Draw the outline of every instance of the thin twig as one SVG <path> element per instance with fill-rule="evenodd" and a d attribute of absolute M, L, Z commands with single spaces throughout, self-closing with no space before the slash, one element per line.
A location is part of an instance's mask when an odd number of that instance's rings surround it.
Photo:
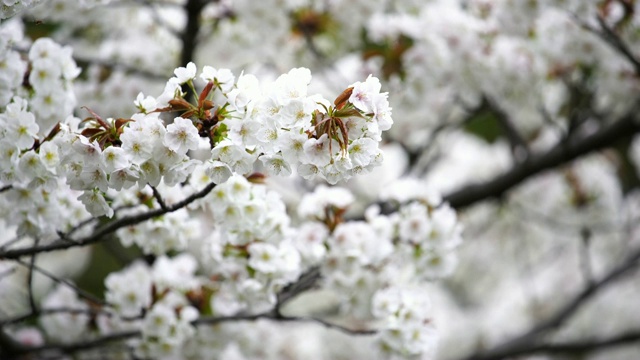
<path fill-rule="evenodd" d="M 352 335 L 372 335 L 376 333 L 376 330 L 358 329 L 352 329 L 317 318 L 309 317 L 295 317 L 283 316 L 273 311 L 269 311 L 264 313 L 254 314 L 241 314 L 230 316 L 202 317 L 196 320 L 192 323 L 194 326 L 209 325 L 227 322 L 254 321 L 262 319 L 272 320 L 278 322 L 310 322 L 319 324 L 328 328 L 336 330 Z M 59 353 L 72 354 L 84 350 L 94 349 L 115 341 L 121 341 L 139 337 L 142 335 L 140 331 L 126 331 L 107 335 L 90 340 L 67 344 L 47 344 L 39 347 L 27 348 L 21 348 L 12 353 L 12 355 L 37 354 L 49 351 L 55 351 Z"/>
<path fill-rule="evenodd" d="M 36 247 L 28 247 L 9 250 L 0 252 L 0 259 L 16 259 L 26 255 L 67 249 L 75 247 L 86 246 L 98 242 L 104 237 L 122 228 L 129 226 L 138 224 L 145 221 L 183 208 L 195 201 L 204 197 L 211 192 L 216 185 L 215 183 L 211 183 L 204 188 L 179 202 L 167 207 L 167 209 L 155 209 L 139 214 L 124 217 L 112 222 L 106 224 L 97 229 L 90 235 L 78 240 L 74 243 L 59 241 L 54 242 L 48 245 L 44 245 Z"/>
<path fill-rule="evenodd" d="M 194 321 L 193 325 L 212 324 L 216 324 L 225 322 L 242 321 L 254 321 L 262 319 L 285 322 L 312 322 L 317 323 L 331 329 L 333 329 L 352 335 L 369 335 L 376 334 L 377 330 L 359 329 L 352 329 L 336 324 L 332 323 L 320 318 L 310 317 L 284 316 L 274 311 L 269 311 L 263 313 L 246 315 L 242 314 L 230 316 L 207 317 L 203 317 Z"/>
<path fill-rule="evenodd" d="M 27 282 L 28 290 L 29 303 L 32 314 L 38 311 L 37 310 L 33 293 L 33 277 L 36 258 L 37 254 L 32 254 L 28 268 L 29 269 Z M 35 238 L 34 242 L 34 246 L 38 245 L 40 238 Z"/>
<path fill-rule="evenodd" d="M 298 295 L 314 287 L 319 279 L 321 278 L 320 267 L 313 267 L 303 274 L 300 277 L 297 281 L 285 287 L 277 296 L 277 303 L 276 308 L 278 311 L 288 302 L 294 298 Z"/>
<path fill-rule="evenodd" d="M 156 200 L 162 209 L 166 211 L 168 208 L 163 198 L 159 192 L 156 187 L 150 185 L 151 188 L 153 192 L 153 195 Z"/>
<path fill-rule="evenodd" d="M 530 153 L 529 147 L 526 141 L 520 133 L 509 117 L 499 105 L 492 99 L 488 96 L 483 96 L 483 104 L 494 114 L 497 121 L 504 132 L 510 144 L 516 162 L 523 162 L 529 157 Z"/>
<path fill-rule="evenodd" d="M 75 308 L 47 308 L 45 309 L 37 309 L 27 314 L 18 316 L 0 321 L 0 327 L 7 325 L 19 323 L 32 319 L 38 316 L 45 315 L 49 315 L 63 313 L 72 315 L 75 314 L 84 314 L 93 316 L 102 314 L 111 317 L 113 314 L 108 312 L 104 312 L 102 309 L 90 308 L 85 309 Z"/>
<path fill-rule="evenodd" d="M 607 25 L 605 19 L 599 14 L 596 18 L 601 29 L 596 29 L 579 18 L 573 13 L 572 16 L 579 26 L 588 31 L 598 36 L 630 62 L 633 66 L 636 74 L 640 74 L 640 62 L 626 44 L 612 28 Z"/>
<path fill-rule="evenodd" d="M 587 284 L 592 284 L 594 281 L 594 275 L 590 251 L 591 245 L 591 241 L 592 233 L 589 227 L 584 226 L 580 232 L 581 236 L 580 241 L 580 245 L 579 256 L 581 272 Z"/>
<path fill-rule="evenodd" d="M 105 306 L 109 306 L 109 304 L 105 301 L 96 297 L 80 288 L 74 284 L 67 280 L 58 277 L 47 270 L 40 267 L 34 264 L 32 265 L 18 258 L 17 258 L 12 260 L 26 267 L 30 267 L 47 277 L 54 281 L 58 283 L 63 284 L 71 288 L 80 296 L 93 303 Z"/>

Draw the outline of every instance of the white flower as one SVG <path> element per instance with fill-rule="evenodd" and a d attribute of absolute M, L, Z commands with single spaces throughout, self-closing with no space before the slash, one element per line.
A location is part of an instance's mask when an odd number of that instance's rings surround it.
<path fill-rule="evenodd" d="M 280 260 L 278 254 L 278 248 L 272 244 L 264 243 L 253 243 L 247 248 L 250 255 L 249 262 L 248 264 L 255 270 L 265 274 L 275 273 L 278 268 L 278 263 Z"/>
<path fill-rule="evenodd" d="M 121 147 L 126 153 L 133 163 L 138 164 L 138 165 L 151 158 L 153 149 L 153 144 L 148 133 L 141 131 L 135 131 L 130 127 L 125 128 L 125 129 L 120 137 L 122 143 Z"/>
<path fill-rule="evenodd" d="M 325 208 L 331 207 L 335 207 L 343 210 L 353 203 L 355 199 L 352 193 L 347 189 L 339 187 L 329 187 L 321 185 L 316 188 L 314 192 L 303 197 L 298 207 L 298 213 L 300 217 L 313 219 L 314 218 L 323 218 L 325 214 Z"/>
<path fill-rule="evenodd" d="M 35 117 L 32 113 L 24 111 L 19 111 L 11 116 L 8 105 L 7 114 L 8 116 L 4 116 L 0 115 L 0 122 L 4 122 L 10 132 L 10 136 L 17 146 L 21 149 L 30 148 L 33 144 L 39 130 L 39 127 L 36 123 Z"/>
<path fill-rule="evenodd" d="M 167 131 L 164 137 L 163 144 L 180 155 L 186 154 L 188 150 L 197 150 L 199 143 L 199 137 L 198 132 L 191 120 L 180 117 L 176 117 L 173 123 L 167 126 Z"/>
<path fill-rule="evenodd" d="M 307 140 L 304 144 L 304 152 L 309 162 L 310 163 L 316 166 L 321 167 L 328 165 L 331 161 L 330 142 L 332 142 L 331 146 L 331 150 L 335 151 L 339 150 L 339 144 L 333 139 L 329 139 L 327 134 L 323 134 L 320 138 L 316 139 L 312 138 Z"/>
<path fill-rule="evenodd" d="M 348 151 L 349 155 L 353 165 L 360 166 L 364 166 L 368 165 L 377 154 L 378 150 L 378 143 L 370 138 L 362 138 L 354 140 L 349 146 Z"/>
<path fill-rule="evenodd" d="M 310 264 L 316 264 L 325 257 L 326 253 L 325 241 L 328 239 L 329 232 L 326 226 L 319 222 L 306 222 L 298 227 L 298 231 L 294 238 L 294 245 L 300 253 L 301 256 L 304 261 Z"/>
<path fill-rule="evenodd" d="M 291 175 L 291 168 L 289 164 L 285 161 L 281 155 L 263 155 L 258 158 L 263 162 L 263 163 L 268 175 L 274 175 L 287 176 Z"/>
<path fill-rule="evenodd" d="M 37 177 L 42 176 L 46 173 L 46 169 L 39 156 L 35 152 L 34 150 L 30 150 L 22 155 L 19 162 L 19 168 L 21 172 L 27 178 L 24 180 L 30 180 Z"/>
<path fill-rule="evenodd" d="M 84 182 L 85 186 L 89 188 L 97 188 L 101 191 L 105 192 L 108 190 L 108 186 L 107 177 L 105 171 L 100 167 L 93 164 L 89 164 L 82 169 L 80 176 L 80 180 Z"/>
<path fill-rule="evenodd" d="M 289 163 L 294 164 L 301 162 L 308 162 L 304 150 L 304 145 L 308 138 L 306 134 L 295 131 L 286 131 L 281 134 L 278 138 L 278 147 L 280 148 L 282 157 Z"/>
<path fill-rule="evenodd" d="M 183 84 L 195 78 L 197 70 L 195 65 L 193 62 L 189 62 L 186 67 L 181 67 L 177 68 L 174 70 L 175 78 L 178 84 Z"/>
<path fill-rule="evenodd" d="M 128 168 L 122 168 L 111 173 L 109 177 L 109 187 L 115 190 L 119 191 L 124 188 L 126 189 L 132 187 L 137 182 L 138 178 L 138 173 L 132 169 Z"/>
<path fill-rule="evenodd" d="M 371 75 L 369 75 L 365 82 L 357 82 L 351 85 L 353 89 L 352 93 L 348 101 L 353 104 L 356 108 L 366 113 L 373 113 L 373 102 L 375 98 L 375 95 L 379 94 L 381 87 L 379 80 Z"/>
<path fill-rule="evenodd" d="M 232 72 L 228 69 L 216 69 L 210 66 L 204 66 L 200 75 L 201 79 L 207 82 L 213 81 L 220 87 L 222 92 L 225 93 L 229 92 L 233 88 L 235 77 Z"/>
<path fill-rule="evenodd" d="M 109 274 L 105 280 L 106 294 L 106 300 L 115 307 L 116 311 L 123 316 L 128 317 L 138 316 L 147 308 L 151 305 L 152 297 L 152 284 L 150 271 L 144 263 L 140 262 L 136 262 L 125 269 L 120 271 Z"/>
<path fill-rule="evenodd" d="M 130 164 L 127 158 L 125 150 L 119 147 L 111 146 L 104 150 L 102 154 L 104 161 L 105 165 L 105 169 L 107 172 L 111 172 L 129 167 Z"/>
<path fill-rule="evenodd" d="M 101 158 L 102 151 L 97 141 L 90 142 L 89 139 L 81 135 L 77 137 L 79 139 L 72 144 L 73 148 L 78 154 L 82 156 L 83 161 L 88 164 L 96 166 L 102 163 L 102 156 Z"/>
<path fill-rule="evenodd" d="M 156 99 L 150 96 L 144 97 L 144 95 L 141 91 L 137 96 L 136 101 L 135 99 L 134 104 L 142 113 L 146 114 L 149 113 L 157 108 L 157 103 Z"/>
<path fill-rule="evenodd" d="M 231 170 L 228 165 L 220 161 L 212 161 L 206 169 L 206 173 L 215 184 L 221 184 L 225 182 L 230 178 L 232 174 Z"/>
<path fill-rule="evenodd" d="M 113 216 L 114 212 L 112 208 L 108 204 L 103 195 L 100 191 L 92 190 L 85 190 L 78 198 L 85 206 L 87 210 L 94 216 L 100 216 L 105 215 L 110 218 Z"/>
<path fill-rule="evenodd" d="M 415 244 L 419 244 L 427 239 L 432 229 L 432 224 L 428 214 L 427 208 L 423 205 L 417 202 L 412 202 L 412 203 L 402 208 L 400 212 L 400 219 L 398 227 L 399 229 L 399 236 L 402 240 L 411 242 Z"/>
<path fill-rule="evenodd" d="M 184 253 L 173 258 L 169 258 L 165 256 L 158 257 L 154 264 L 152 274 L 155 286 L 159 292 L 169 289 L 175 289 L 181 291 L 187 291 L 196 287 L 198 283 L 194 276 L 197 266 L 197 261 L 190 254 Z"/>
<path fill-rule="evenodd" d="M 33 69 L 30 71 L 29 81 L 36 91 L 36 92 L 52 90 L 56 90 L 60 91 L 60 87 L 62 87 L 61 75 L 61 70 L 59 64 L 51 58 L 41 58 L 32 62 Z"/>

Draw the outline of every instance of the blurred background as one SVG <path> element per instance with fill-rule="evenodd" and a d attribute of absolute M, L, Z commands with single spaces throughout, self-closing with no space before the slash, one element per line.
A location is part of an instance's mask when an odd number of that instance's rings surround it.
<path fill-rule="evenodd" d="M 272 79 L 294 67 L 308 67 L 312 72 L 311 93 L 340 94 L 345 86 L 373 74 L 380 78 L 393 109 L 394 126 L 384 136 L 385 163 L 372 173 L 341 183 L 357 196 L 346 217 L 362 218 L 364 209 L 401 178 L 420 179 L 430 191 L 439 192 L 456 210 L 464 231 L 455 269 L 448 278 L 429 284 L 440 341 L 437 359 L 640 359 L 640 279 L 635 271 L 640 257 L 640 103 L 640 4 L 634 0 L 267 0 L 209 1 L 187 0 L 49 0 L 1 22 L 0 39 L 19 32 L 24 36 L 12 39 L 12 50 L 24 55 L 35 40 L 45 36 L 71 48 L 81 73 L 74 83 L 77 115 L 86 116 L 80 105 L 110 117 L 129 117 L 137 110 L 133 102 L 138 94 L 159 95 L 174 69 L 190 62 L 254 74 L 262 79 Z M 140 256 L 139 250 L 124 247 L 114 239 L 78 251 L 46 254 L 39 258 L 40 265 L 61 277 L 72 277 L 78 286 L 99 297 L 104 293 L 104 277 Z M 348 337 L 310 324 L 267 336 L 275 358 L 304 358 L 299 354 L 317 354 L 321 358 L 367 358 L 366 339 Z M 279 192 L 293 214 L 302 195 L 314 186 L 300 178 L 268 178 L 269 186 Z M 331 295 L 320 292 L 300 297 L 290 305 L 292 310 L 328 314 L 335 305 Z M 21 286 L 0 280 L 0 307 L 5 313 L 25 305 L 15 295 Z M 36 293 L 40 298 L 50 290 L 53 282 L 36 275 Z"/>

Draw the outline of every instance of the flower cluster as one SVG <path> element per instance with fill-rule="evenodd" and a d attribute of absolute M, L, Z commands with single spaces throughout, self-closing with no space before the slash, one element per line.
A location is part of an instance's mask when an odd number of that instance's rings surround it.
<path fill-rule="evenodd" d="M 0 5 L 0 19 L 4 19 L 9 18 L 31 7 L 38 5 L 43 0 L 4 0 Z"/>
<path fill-rule="evenodd" d="M 223 182 L 233 173 L 247 175 L 252 171 L 256 160 L 260 158 L 269 174 L 289 174 L 294 166 L 303 177 L 312 178 L 317 174 L 332 182 L 347 178 L 355 173 L 367 170 L 379 163 L 381 156 L 378 146 L 381 129 L 387 129 L 391 123 L 386 94 L 380 94 L 375 78 L 369 78 L 365 84 L 374 84 L 368 87 L 359 83 L 348 89 L 350 96 L 337 99 L 335 108 L 318 96 L 305 96 L 310 76 L 307 69 L 295 69 L 265 87 L 272 90 L 263 95 L 256 77 L 244 74 L 234 86 L 234 76 L 228 71 L 205 67 L 200 77 L 209 81 L 201 93 L 197 105 L 189 104 L 179 85 L 187 84 L 193 88 L 195 67 L 192 63 L 188 67 L 175 69 L 176 76 L 167 83 L 163 94 L 156 99 L 140 95 L 136 103 L 142 112 L 134 115 L 129 119 L 103 119 L 94 113 L 88 127 L 74 137 L 70 135 L 66 140 L 71 145 L 62 150 L 63 170 L 72 189 L 85 191 L 81 199 L 93 216 L 114 215 L 104 196 L 108 189 L 122 190 L 137 184 L 141 187 L 145 185 L 158 186 L 161 182 L 170 187 L 185 181 L 188 175 L 200 162 L 187 156 L 188 151 L 198 149 L 201 143 L 209 140 L 211 148 L 211 159 L 205 164 L 214 182 Z M 183 111 L 182 117 L 176 117 L 166 128 L 160 116 L 163 111 Z M 224 100 L 217 105 L 212 101 L 216 89 L 229 91 L 221 94 Z"/>
<path fill-rule="evenodd" d="M 70 48 L 61 46 L 47 38 L 41 38 L 34 42 L 26 61 L 17 52 L 8 47 L 22 39 L 21 30 L 9 27 L 0 32 L 0 47 L 7 47 L 0 57 L 0 77 L 6 80 L 0 86 L 0 164 L 0 183 L 8 187 L 7 195 L 0 200 L 0 211 L 13 224 L 18 225 L 18 235 L 28 235 L 47 238 L 55 235 L 57 231 L 67 231 L 89 215 L 77 199 L 79 195 L 66 185 L 61 167 L 62 155 L 62 136 L 55 137 L 61 129 L 55 122 L 70 115 L 75 104 L 75 98 L 71 84 L 80 72 L 72 59 Z M 22 82 L 28 68 L 28 82 Z M 73 123 L 74 118 L 68 118 L 69 124 Z M 64 221 L 60 223 L 60 215 Z"/>
<path fill-rule="evenodd" d="M 41 135 L 47 134 L 60 119 L 60 114 L 70 114 L 76 104 L 75 96 L 71 82 L 79 75 L 81 70 L 72 58 L 72 49 L 68 47 L 62 47 L 49 38 L 40 38 L 33 43 L 28 54 L 30 64 L 29 83 L 34 93 L 30 100 L 30 106 L 38 120 Z"/>
<path fill-rule="evenodd" d="M 162 95 L 156 99 L 139 97 L 138 106 L 150 113 L 154 108 L 169 105 L 170 110 L 183 110 L 183 117 L 193 117 L 195 125 L 201 134 L 209 134 L 212 148 L 212 159 L 226 164 L 234 173 L 245 174 L 251 171 L 256 160 L 260 160 L 269 175 L 290 175 L 294 169 L 306 179 L 322 178 L 333 184 L 355 174 L 368 171 L 382 161 L 382 154 L 378 147 L 382 131 L 389 129 L 392 123 L 391 114 L 386 93 L 380 93 L 380 84 L 377 78 L 369 77 L 364 83 L 358 82 L 350 86 L 332 103 L 318 95 L 308 95 L 308 87 L 311 80 L 310 70 L 302 68 L 294 69 L 278 78 L 272 83 L 261 84 L 255 76 L 243 73 L 234 84 L 235 77 L 229 70 L 204 67 L 199 77 L 208 84 L 200 95 L 197 107 L 185 102 L 179 85 L 186 84 L 192 86 L 196 79 L 196 66 L 190 63 L 187 67 L 176 69 L 176 77 L 169 80 Z M 188 123 L 182 120 L 167 140 L 171 150 L 180 152 L 197 145 L 197 132 L 187 131 Z M 207 99 L 214 87 L 220 91 L 220 100 L 218 105 Z"/>
<path fill-rule="evenodd" d="M 111 307 L 108 313 L 99 317 L 98 322 L 101 332 L 106 334 L 123 329 L 141 329 L 142 339 L 130 341 L 140 356 L 151 357 L 166 357 L 175 356 L 184 343 L 195 334 L 195 329 L 190 323 L 198 317 L 198 311 L 190 305 L 188 295 L 190 291 L 196 289 L 199 282 L 195 276 L 197 262 L 191 255 L 183 254 L 174 258 L 158 257 L 152 268 L 140 262 L 134 263 L 120 272 L 110 274 L 105 280 L 106 290 L 106 299 Z"/>
<path fill-rule="evenodd" d="M 40 318 L 40 323 L 44 331 L 49 338 L 62 343 L 71 343 L 86 336 L 86 328 L 90 322 L 89 309 L 89 305 L 78 297 L 77 293 L 71 288 L 64 284 L 60 284 L 42 300 L 42 309 L 54 311 L 53 312 Z M 55 310 L 70 309 L 72 312 L 62 312 L 56 313 Z"/>
<path fill-rule="evenodd" d="M 266 311 L 275 305 L 276 293 L 286 285 L 296 280 L 302 271 L 300 255 L 291 242 L 290 220 L 286 213 L 285 207 L 277 193 L 269 190 L 263 185 L 252 184 L 242 176 L 234 175 L 226 182 L 217 186 L 209 196 L 201 201 L 213 218 L 211 234 L 200 243 L 200 259 L 211 277 L 219 280 L 211 284 L 215 292 L 211 300 L 212 311 L 217 314 L 229 315 L 242 311 L 255 312 Z"/>
<path fill-rule="evenodd" d="M 403 288 L 395 287 L 391 287 L 380 290 L 376 293 L 372 301 L 372 313 L 383 322 L 384 330 L 379 333 L 378 337 L 379 345 L 383 353 L 392 358 L 409 358 L 418 356 L 422 358 L 432 358 L 435 354 L 438 339 L 437 332 L 432 320 L 432 309 L 428 294 L 421 288 L 415 288 L 407 287 Z"/>
<path fill-rule="evenodd" d="M 303 198 L 299 207 L 299 213 L 306 221 L 300 226 L 294 243 L 307 263 L 321 265 L 325 287 L 332 290 L 341 300 L 341 311 L 360 318 L 366 319 L 372 316 L 382 322 L 382 331 L 378 339 L 384 352 L 401 356 L 411 356 L 434 351 L 436 339 L 427 295 L 422 287 L 423 281 L 443 278 L 451 274 L 456 264 L 455 249 L 461 242 L 461 226 L 458 222 L 456 214 L 437 194 L 425 190 L 424 182 L 416 180 L 405 180 L 390 185 L 387 192 L 383 195 L 386 201 L 397 201 L 400 205 L 398 211 L 383 216 L 375 205 L 366 211 L 365 221 L 344 221 L 343 214 L 354 199 L 347 189 L 318 187 L 316 191 Z"/>

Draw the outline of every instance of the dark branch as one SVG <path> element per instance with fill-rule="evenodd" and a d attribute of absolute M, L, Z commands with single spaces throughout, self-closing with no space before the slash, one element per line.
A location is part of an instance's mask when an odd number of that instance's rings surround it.
<path fill-rule="evenodd" d="M 31 312 L 36 313 L 37 309 L 35 302 L 33 291 L 33 277 L 35 265 L 36 257 L 37 254 L 32 254 L 28 268 L 29 269 L 27 283 L 28 289 L 29 303 Z M 39 242 L 39 238 L 35 238 L 34 246 L 37 246 Z"/>
<path fill-rule="evenodd" d="M 239 315 L 215 317 L 205 317 L 198 319 L 193 323 L 194 325 L 209 324 L 216 324 L 224 322 L 241 321 L 254 321 L 262 319 L 284 322 L 312 322 L 320 324 L 328 328 L 333 329 L 352 335 L 371 335 L 376 333 L 376 330 L 360 329 L 352 329 L 336 324 L 327 321 L 323 319 L 311 317 L 284 316 L 275 311 L 270 311 L 264 313 L 249 315 Z"/>
<path fill-rule="evenodd" d="M 71 282 L 65 279 L 60 278 L 53 274 L 47 270 L 40 267 L 34 264 L 25 262 L 20 259 L 14 259 L 12 260 L 24 266 L 36 271 L 49 278 L 57 283 L 62 284 L 69 287 L 74 290 L 77 294 L 90 302 L 94 304 L 103 305 L 108 305 L 106 302 L 81 289 Z"/>
<path fill-rule="evenodd" d="M 198 0 L 188 0 L 183 7 L 186 17 L 186 25 L 179 37 L 182 44 L 182 49 L 180 55 L 180 66 L 186 66 L 189 62 L 193 61 L 197 45 L 198 37 L 200 30 L 200 19 L 201 13 L 208 1 Z M 195 95 L 189 87 L 185 86 L 182 88 L 187 94 L 185 98 L 188 100 Z"/>
<path fill-rule="evenodd" d="M 580 138 L 576 136 L 559 143 L 547 152 L 540 154 L 532 154 L 525 162 L 516 165 L 510 170 L 484 183 L 468 185 L 445 196 L 444 200 L 450 203 L 452 207 L 459 209 L 487 199 L 500 197 L 509 190 L 532 176 L 544 171 L 558 166 L 589 153 L 609 146 L 620 139 L 640 132 L 640 125 L 634 115 L 636 111 L 635 109 L 618 121 L 609 125 L 605 125 L 597 132 Z"/>
<path fill-rule="evenodd" d="M 482 355 L 469 358 L 469 360 L 497 360 L 509 358 L 514 358 L 525 355 L 540 354 L 550 354 L 581 355 L 591 352 L 603 350 L 613 347 L 620 346 L 629 345 L 640 342 L 640 330 L 622 333 L 608 338 L 600 339 L 590 339 L 571 342 L 545 343 L 531 343 L 525 346 L 489 355 Z"/>
<path fill-rule="evenodd" d="M 596 29 L 574 15 L 574 18 L 578 24 L 584 29 L 598 36 L 630 62 L 633 66 L 636 74 L 640 74 L 640 62 L 625 43 L 613 29 L 607 25 L 605 21 L 600 14 L 596 17 L 601 29 Z"/>
<path fill-rule="evenodd" d="M 314 287 L 321 276 L 319 267 L 314 267 L 309 270 L 300 276 L 300 278 L 295 282 L 285 287 L 277 296 L 277 303 L 276 307 L 277 311 L 288 302 L 294 298 L 298 295 Z"/>
<path fill-rule="evenodd" d="M 67 344 L 47 344 L 42 346 L 29 348 L 22 348 L 17 351 L 11 353 L 12 355 L 37 354 L 45 353 L 49 352 L 57 354 L 70 354 L 84 350 L 89 350 L 103 346 L 113 342 L 122 341 L 141 336 L 140 331 L 126 331 L 128 332 L 123 332 L 111 334 L 100 337 L 90 340 Z"/>
<path fill-rule="evenodd" d="M 45 309 L 39 309 L 30 313 L 0 321 L 0 327 L 11 324 L 14 324 L 29 320 L 42 315 L 47 315 L 58 314 L 63 313 L 72 315 L 75 314 L 84 314 L 93 316 L 98 315 L 112 316 L 112 313 L 106 312 L 100 309 L 96 308 L 89 308 L 85 309 L 75 308 L 47 308 Z"/>
<path fill-rule="evenodd" d="M 510 144 L 514 156 L 517 162 L 523 162 L 529 155 L 530 151 L 527 143 L 509 117 L 499 105 L 494 100 L 487 96 L 483 97 L 484 106 L 488 107 L 495 116 L 498 123 L 504 132 Z"/>
<path fill-rule="evenodd" d="M 104 237 L 122 228 L 129 226 L 138 224 L 145 221 L 183 208 L 195 201 L 204 197 L 211 192 L 216 185 L 212 182 L 200 191 L 195 193 L 181 201 L 169 206 L 165 209 L 156 209 L 143 213 L 122 218 L 104 225 L 97 229 L 90 235 L 75 242 L 62 241 L 62 240 L 54 242 L 48 245 L 16 249 L 0 252 L 0 259 L 16 259 L 22 256 L 45 252 L 60 250 L 81 246 L 86 246 L 98 242 Z"/>
<path fill-rule="evenodd" d="M 623 263 L 611 270 L 603 277 L 598 281 L 592 283 L 587 286 L 570 301 L 558 310 L 555 315 L 539 324 L 524 334 L 519 336 L 512 340 L 480 354 L 475 354 L 465 359 L 467 360 L 495 360 L 502 359 L 524 354 L 539 352 L 541 336 L 552 330 L 559 328 L 589 300 L 606 287 L 618 280 L 625 274 L 637 267 L 640 260 L 640 249 L 636 249 Z"/>
<path fill-rule="evenodd" d="M 256 321 L 261 319 L 265 319 L 282 322 L 308 322 L 317 323 L 331 329 L 337 330 L 352 335 L 372 335 L 376 333 L 376 330 L 358 329 L 352 329 L 317 318 L 309 317 L 295 317 L 283 316 L 274 311 L 262 313 L 249 315 L 242 314 L 230 316 L 202 317 L 191 323 L 195 326 L 204 325 L 212 325 L 227 322 Z M 22 347 L 14 349 L 15 350 L 9 354 L 14 356 L 19 355 L 44 353 L 48 351 L 59 353 L 69 354 L 85 350 L 97 348 L 115 341 L 121 341 L 142 336 L 141 331 L 129 331 L 124 332 L 111 334 L 90 340 L 69 344 L 48 344 L 43 346 L 30 348 Z"/>
<path fill-rule="evenodd" d="M 154 186 L 150 186 L 153 192 L 153 195 L 156 200 L 161 208 L 161 209 L 165 210 L 169 209 L 168 208 L 164 200 L 158 190 Z"/>

